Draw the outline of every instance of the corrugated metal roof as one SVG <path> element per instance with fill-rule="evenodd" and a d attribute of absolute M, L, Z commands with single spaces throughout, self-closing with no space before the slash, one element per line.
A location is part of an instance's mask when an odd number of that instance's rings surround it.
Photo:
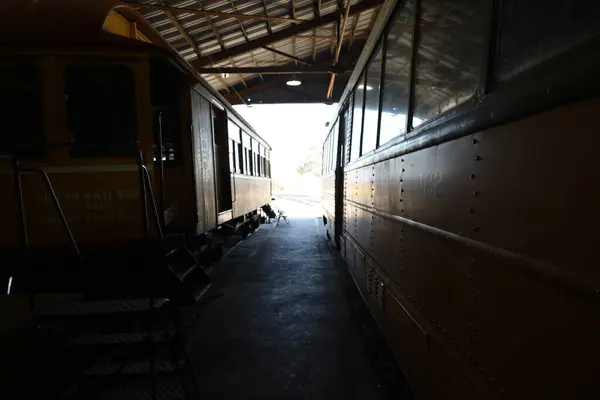
<path fill-rule="evenodd" d="M 292 21 L 270 21 L 232 18 L 225 16 L 198 15 L 192 12 L 181 12 L 178 8 L 224 13 L 242 14 L 246 16 L 298 19 L 307 21 L 333 13 L 338 14 L 343 13 L 343 8 L 339 8 L 338 0 L 243 0 L 188 0 L 184 1 L 166 0 L 129 0 L 128 3 L 133 4 L 165 7 L 164 9 L 142 8 L 138 11 L 158 33 L 187 61 L 192 62 L 200 57 L 204 60 L 211 60 L 212 56 L 220 56 L 221 52 L 297 25 Z M 330 22 L 269 44 L 271 48 L 309 62 L 319 59 L 328 59 L 332 61 L 337 43 L 337 22 Z M 210 66 L 219 68 L 240 67 L 252 68 L 256 67 L 294 65 L 298 62 L 259 46 L 250 50 L 223 59 Z M 378 7 L 372 7 L 349 17 L 345 25 L 346 47 L 351 42 L 356 42 L 350 46 L 362 47 L 365 40 L 353 40 L 352 37 L 366 38 L 374 22 Z M 202 75 L 215 89 L 222 91 L 230 91 L 232 87 L 243 85 L 252 80 L 260 78 L 258 73 L 231 74 L 225 75 L 212 73 Z M 351 5 L 359 4 L 362 0 L 350 0 Z M 320 13 L 317 7 L 320 2 Z M 345 6 L 347 0 L 342 1 Z"/>

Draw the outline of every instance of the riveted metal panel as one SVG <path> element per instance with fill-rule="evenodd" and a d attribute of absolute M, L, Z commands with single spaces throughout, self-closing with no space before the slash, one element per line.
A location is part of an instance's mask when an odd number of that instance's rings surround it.
<path fill-rule="evenodd" d="M 404 229 L 403 253 L 404 257 L 401 273 L 402 279 L 400 283 L 402 289 L 412 303 L 421 310 L 433 326 L 445 340 L 447 345 L 454 346 L 457 350 L 463 348 L 467 345 L 469 332 L 467 326 L 471 296 L 469 281 L 470 260 L 468 250 L 463 244 L 454 242 L 432 234 L 422 229 L 407 225 Z"/>
<path fill-rule="evenodd" d="M 469 138 L 462 138 L 457 140 L 408 154 L 401 157 L 404 161 L 399 171 L 402 175 L 402 187 L 403 211 L 400 215 L 428 225 L 434 225 L 438 228 L 458 234 L 463 234 L 473 226 L 469 224 L 472 195 L 472 180 L 471 176 L 475 153 Z"/>
<path fill-rule="evenodd" d="M 478 229 L 471 237 L 503 249 L 558 266 L 587 280 L 592 279 L 600 288 L 600 270 L 592 260 L 597 258 L 597 228 L 600 223 L 600 212 L 598 206 L 598 178 L 597 151 L 600 139 L 597 133 L 595 118 L 600 102 L 598 98 L 549 111 L 527 119 L 491 129 L 470 138 L 478 141 L 475 146 L 478 159 L 475 169 L 474 189 L 479 195 L 474 199 L 475 219 Z"/>
<path fill-rule="evenodd" d="M 429 339 L 427 333 L 422 327 L 418 325 L 414 317 L 410 314 L 397 297 L 393 295 L 392 290 L 386 291 L 386 308 L 385 313 L 390 331 L 390 342 L 398 356 L 398 358 L 404 360 L 403 369 L 409 380 L 412 388 L 418 398 L 425 398 L 427 389 L 429 385 L 426 378 L 429 367 L 428 353 L 429 349 Z"/>
<path fill-rule="evenodd" d="M 401 179 L 403 179 L 402 168 L 402 158 L 394 158 L 382 162 L 375 165 L 374 190 L 374 199 L 373 206 L 378 209 L 399 215 L 403 206 L 403 201 L 401 183 Z"/>
<path fill-rule="evenodd" d="M 571 398 L 595 398 L 600 392 L 600 384 L 597 379 L 597 361 L 600 357 L 600 348 L 597 344 L 600 322 L 597 303 L 539 279 L 536 275 L 527 274 L 518 269 L 512 268 L 507 260 L 486 252 L 477 254 L 477 263 L 473 271 L 473 291 L 472 313 L 470 325 L 472 342 L 469 350 L 471 361 L 496 392 L 502 392 L 508 397 L 556 399 Z"/>
<path fill-rule="evenodd" d="M 403 260 L 403 225 L 398 222 L 389 220 L 378 215 L 372 214 L 372 231 L 373 238 L 371 244 L 370 253 L 379 266 L 398 284 L 401 282 L 401 272 Z"/>

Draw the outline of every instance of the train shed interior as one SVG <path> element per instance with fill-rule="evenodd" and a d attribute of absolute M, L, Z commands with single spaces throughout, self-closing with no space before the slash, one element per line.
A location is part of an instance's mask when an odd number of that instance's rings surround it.
<path fill-rule="evenodd" d="M 303 399 L 529 399 L 600 398 L 597 374 L 600 281 L 596 261 L 595 226 L 599 223 L 596 154 L 600 142 L 593 121 L 600 104 L 600 8 L 595 2 L 484 0 L 0 0 L 0 207 L 0 399 L 96 400 Z M 300 179 L 287 185 L 282 162 L 298 163 L 297 151 L 310 154 L 291 169 Z M 308 111 L 307 105 L 323 105 L 328 120 Z M 253 114 L 247 110 L 290 105 L 298 112 L 275 108 Z"/>

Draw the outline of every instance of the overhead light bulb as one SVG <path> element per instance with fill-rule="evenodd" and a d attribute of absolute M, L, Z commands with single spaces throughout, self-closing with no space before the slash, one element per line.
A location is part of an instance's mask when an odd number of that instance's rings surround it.
<path fill-rule="evenodd" d="M 221 74 L 223 78 L 228 78 L 229 77 L 229 73 L 223 73 Z"/>
<path fill-rule="evenodd" d="M 303 83 L 302 82 L 296 79 L 295 74 L 291 79 L 286 82 L 286 85 L 291 86 L 299 86 Z"/>
<path fill-rule="evenodd" d="M 360 86 L 359 84 L 357 88 L 362 90 L 363 89 L 365 88 L 364 85 L 361 84 Z M 366 88 L 367 91 L 374 89 L 371 86 L 367 85 Z"/>

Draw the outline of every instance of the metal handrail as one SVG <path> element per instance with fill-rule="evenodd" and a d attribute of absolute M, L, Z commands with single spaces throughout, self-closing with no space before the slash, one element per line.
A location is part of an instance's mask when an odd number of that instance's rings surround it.
<path fill-rule="evenodd" d="M 142 165 L 142 169 L 144 174 L 145 183 L 148 187 L 154 219 L 159 237 L 163 242 L 164 237 L 160 218 L 157 207 L 150 179 L 148 168 L 144 165 Z"/>
<path fill-rule="evenodd" d="M 29 240 L 26 225 L 26 218 L 23 199 L 21 172 L 33 172 L 41 175 L 48 191 L 51 194 L 54 205 L 61 219 L 63 225 L 75 250 L 80 261 L 83 261 L 79 249 L 48 175 L 42 168 L 22 168 L 20 165 L 20 155 L 21 153 L 37 149 L 49 149 L 68 148 L 76 145 L 72 143 L 48 143 L 23 146 L 17 149 L 13 153 L 13 167 L 15 171 L 15 184 L 19 213 L 21 217 L 21 237 L 25 248 L 29 248 Z M 150 194 L 151 204 L 154 220 L 158 234 L 162 244 L 164 245 L 164 238 L 162 226 L 153 192 L 148 169 L 143 163 L 143 155 L 139 147 L 139 142 L 131 143 L 131 157 L 135 158 L 138 169 L 138 173 L 140 188 L 140 203 L 142 207 L 142 222 L 147 239 L 150 235 L 150 230 L 148 212 L 148 199 L 147 195 Z M 103 148 L 96 146 L 89 147 L 97 150 Z M 113 147 L 107 147 L 106 149 L 113 149 Z"/>
<path fill-rule="evenodd" d="M 24 172 L 29 172 L 36 173 L 41 175 L 44 181 L 47 190 L 50 194 L 57 212 L 59 215 L 64 228 L 67 234 L 75 252 L 79 260 L 83 263 L 83 260 L 77 244 L 71 230 L 67 220 L 61 206 L 55 191 L 47 173 L 43 169 L 39 168 L 19 168 L 15 171 L 19 175 Z M 20 207 L 23 211 L 24 216 L 24 208 L 22 203 L 21 203 Z M 24 224 L 23 229 L 26 236 L 26 227 Z M 22 191 L 20 192 L 21 196 L 20 198 L 22 202 L 22 199 Z"/>

